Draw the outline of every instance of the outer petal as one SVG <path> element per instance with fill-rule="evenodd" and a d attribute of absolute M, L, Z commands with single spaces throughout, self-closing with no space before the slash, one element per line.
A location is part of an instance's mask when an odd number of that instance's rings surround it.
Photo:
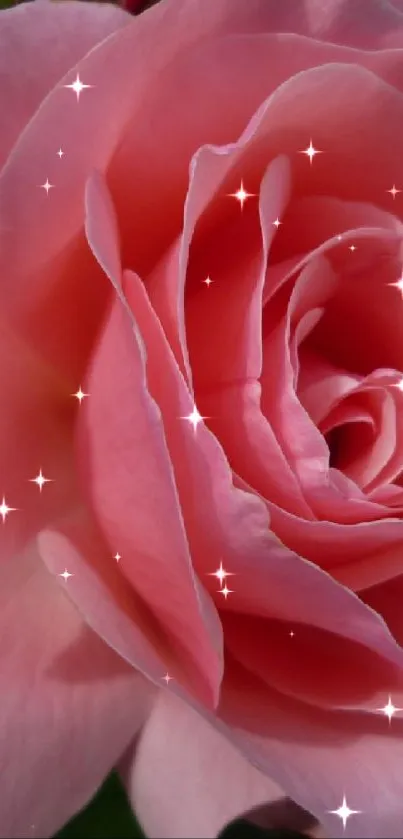
<path fill-rule="evenodd" d="M 0 802 L 0 837 L 38 837 L 52 835 L 87 801 L 119 758 L 147 715 L 153 695 L 153 687 L 113 652 L 88 628 L 61 589 L 45 569 L 32 545 L 29 551 L 0 566 L 0 756 L 2 792 Z"/>
<path fill-rule="evenodd" d="M 251 808 L 279 798 L 283 794 L 277 785 L 249 764 L 231 744 L 188 705 L 174 697 L 161 694 L 132 756 L 132 762 L 125 774 L 131 800 L 147 836 L 186 839 L 211 839 L 230 821 Z"/>
<path fill-rule="evenodd" d="M 100 41 L 131 21 L 130 16 L 116 6 L 107 4 L 77 2 L 69 0 L 59 3 L 50 2 L 25 3 L 3 11 L 0 20 L 0 111 L 2 115 L 2 127 L 0 139 L 0 166 L 5 159 L 13 144 L 45 97 L 59 80 L 91 49 Z M 66 153 L 65 136 L 61 134 L 60 141 Z"/>

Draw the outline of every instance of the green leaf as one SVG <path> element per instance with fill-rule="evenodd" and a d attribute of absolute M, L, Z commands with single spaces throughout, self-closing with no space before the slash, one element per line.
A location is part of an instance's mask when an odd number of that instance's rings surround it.
<path fill-rule="evenodd" d="M 144 835 L 135 818 L 132 811 L 122 784 L 117 773 L 112 773 L 108 778 L 95 797 L 86 808 L 76 816 L 57 834 L 57 839 L 117 839 L 143 839 Z"/>

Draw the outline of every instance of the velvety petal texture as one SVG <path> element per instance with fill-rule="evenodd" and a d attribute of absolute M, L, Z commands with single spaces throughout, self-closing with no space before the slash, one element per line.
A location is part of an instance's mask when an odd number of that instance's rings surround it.
<path fill-rule="evenodd" d="M 38 0 L 0 13 L 0 271 L 1 282 L 0 385 L 4 400 L 0 417 L 0 684 L 0 764 L 5 767 L 0 809 L 0 836 L 50 836 L 89 799 L 112 767 L 119 765 L 147 836 L 215 837 L 229 820 L 286 795 L 314 815 L 327 836 L 400 837 L 403 817 L 402 746 L 403 629 L 400 600 L 403 572 L 403 246 L 403 2 L 392 0 L 161 0 L 147 9 L 81 2 Z M 336 811 L 345 797 L 353 813 L 344 826 Z"/>

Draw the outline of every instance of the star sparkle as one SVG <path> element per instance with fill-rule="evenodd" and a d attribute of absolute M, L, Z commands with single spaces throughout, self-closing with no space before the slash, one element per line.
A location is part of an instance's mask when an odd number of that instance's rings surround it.
<path fill-rule="evenodd" d="M 194 432 L 196 432 L 198 426 L 206 417 L 201 416 L 195 404 L 190 415 L 181 417 L 181 419 L 187 420 L 193 427 Z"/>
<path fill-rule="evenodd" d="M 118 553 L 117 552 L 113 558 L 117 561 L 115 562 L 119 562 L 121 558 L 121 555 Z"/>
<path fill-rule="evenodd" d="M 78 72 L 76 79 L 72 84 L 67 85 L 63 85 L 63 87 L 71 89 L 75 92 L 77 97 L 77 101 L 79 101 L 80 93 L 85 89 L 91 88 L 92 85 L 85 84 L 81 82 Z"/>
<path fill-rule="evenodd" d="M 73 394 L 72 395 L 79 401 L 80 405 L 85 397 L 86 398 L 89 394 L 83 392 L 80 386 L 77 392 Z"/>
<path fill-rule="evenodd" d="M 41 468 L 40 467 L 39 474 L 34 478 L 30 479 L 30 482 L 32 482 L 36 483 L 39 488 L 40 492 L 42 492 L 43 487 L 47 482 L 51 482 L 53 480 L 44 477 Z"/>
<path fill-rule="evenodd" d="M 166 682 L 167 686 L 172 679 L 173 681 L 173 677 L 170 676 L 168 672 L 162 677 L 160 678 Z"/>
<path fill-rule="evenodd" d="M 352 245 L 350 246 L 349 247 L 350 251 L 353 252 L 356 250 L 356 246 Z"/>
<path fill-rule="evenodd" d="M 309 157 L 310 163 L 312 165 L 313 158 L 318 154 L 323 153 L 319 150 L 314 148 L 312 141 L 312 139 L 310 139 L 310 143 L 308 147 L 300 152 L 304 154 Z"/>
<path fill-rule="evenodd" d="M 400 277 L 397 281 L 387 284 L 391 287 L 396 287 L 403 295 L 403 269 Z"/>
<path fill-rule="evenodd" d="M 230 197 L 234 197 L 238 200 L 240 204 L 242 210 L 246 200 L 251 197 L 254 197 L 255 194 L 247 192 L 244 188 L 243 181 L 241 180 L 240 188 L 234 193 L 230 194 Z"/>
<path fill-rule="evenodd" d="M 276 227 L 277 231 L 279 227 L 282 223 L 279 219 L 278 217 L 271 223 Z"/>
<path fill-rule="evenodd" d="M 50 189 L 54 188 L 54 185 L 49 182 L 48 178 L 47 178 L 44 184 L 40 185 L 40 189 L 41 188 L 45 190 L 47 195 L 49 195 L 49 193 Z"/>
<path fill-rule="evenodd" d="M 359 814 L 363 811 L 357 811 L 351 810 L 347 804 L 345 795 L 343 799 L 342 803 L 338 809 L 332 811 L 328 811 L 329 813 L 337 815 L 342 821 L 344 830 L 345 830 L 348 818 L 354 814 Z"/>
<path fill-rule="evenodd" d="M 64 582 L 68 582 L 67 581 L 70 577 L 74 576 L 73 574 L 69 573 L 67 569 L 65 569 L 63 573 L 58 574 L 58 576 L 62 577 L 64 580 Z"/>
<path fill-rule="evenodd" d="M 226 571 L 223 566 L 222 561 L 220 561 L 220 565 L 218 569 L 216 571 L 208 573 L 208 576 L 212 576 L 216 577 L 219 581 L 221 586 L 227 577 L 235 575 L 231 572 Z"/>
<path fill-rule="evenodd" d="M 221 594 L 225 597 L 226 600 L 230 593 L 233 593 L 233 590 L 228 589 L 227 585 L 226 584 L 217 592 Z"/>
<path fill-rule="evenodd" d="M 7 516 L 10 512 L 15 511 L 18 509 L 9 507 L 7 503 L 6 502 L 4 494 L 2 500 L 0 507 L 0 515 L 2 518 L 3 525 L 4 524 Z"/>
<path fill-rule="evenodd" d="M 59 156 L 60 160 L 64 154 L 63 150 L 60 148 L 57 153 L 57 155 Z"/>
<path fill-rule="evenodd" d="M 382 708 L 375 709 L 383 713 L 388 717 L 389 723 L 390 725 L 393 716 L 396 713 L 403 710 L 402 708 L 398 708 L 393 705 L 392 701 L 390 696 L 389 695 L 387 705 L 386 705 Z"/>
<path fill-rule="evenodd" d="M 386 191 L 392 195 L 393 199 L 394 200 L 395 200 L 397 193 L 398 195 L 401 191 L 401 190 L 396 188 L 395 184 L 393 184 L 392 188 Z"/>
<path fill-rule="evenodd" d="M 203 281 L 206 285 L 208 287 L 210 286 L 212 282 L 213 282 L 209 276 L 206 276 L 208 277 L 204 280 Z"/>

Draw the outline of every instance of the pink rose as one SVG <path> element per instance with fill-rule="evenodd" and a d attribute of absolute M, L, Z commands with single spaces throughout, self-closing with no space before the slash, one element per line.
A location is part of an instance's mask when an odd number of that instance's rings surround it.
<path fill-rule="evenodd" d="M 111 768 L 120 765 L 148 836 L 213 837 L 229 819 L 284 792 L 316 816 L 329 836 L 401 837 L 403 828 L 402 717 L 390 709 L 403 707 L 403 391 L 403 306 L 399 283 L 403 257 L 403 0 L 164 0 L 135 19 L 113 6 L 41 0 L 1 13 L 1 209 L 0 454 L 1 622 L 0 629 L 1 837 L 48 836 L 84 805 Z M 354 813 L 345 824 L 336 812 L 343 801 Z"/>

